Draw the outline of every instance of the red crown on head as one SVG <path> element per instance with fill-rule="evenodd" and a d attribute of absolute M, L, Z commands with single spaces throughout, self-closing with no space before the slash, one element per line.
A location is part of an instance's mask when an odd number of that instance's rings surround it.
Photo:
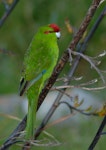
<path fill-rule="evenodd" d="M 54 24 L 50 24 L 49 27 L 53 28 L 54 32 L 59 32 L 60 30 L 59 26 L 57 26 L 57 25 L 53 23 Z"/>

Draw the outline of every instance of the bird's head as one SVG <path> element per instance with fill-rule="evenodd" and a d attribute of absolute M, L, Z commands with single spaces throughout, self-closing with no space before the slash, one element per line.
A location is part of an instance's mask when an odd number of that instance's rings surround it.
<path fill-rule="evenodd" d="M 59 26 L 53 23 L 54 24 L 50 24 L 49 23 L 48 28 L 44 33 L 47 34 L 55 33 L 57 38 L 60 38 L 61 34 L 60 35 L 60 30 Z"/>

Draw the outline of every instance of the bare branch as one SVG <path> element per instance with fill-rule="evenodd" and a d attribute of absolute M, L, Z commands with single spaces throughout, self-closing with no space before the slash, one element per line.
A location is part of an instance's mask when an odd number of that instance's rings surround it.
<path fill-rule="evenodd" d="M 72 101 L 73 101 L 73 97 L 66 93 L 65 91 L 61 90 L 62 89 L 67 88 L 63 86 L 62 87 L 64 88 L 61 88 L 55 87 L 50 90 L 55 90 L 63 94 L 64 95 L 65 95 Z M 60 87 L 61 87 L 61 86 L 60 85 Z"/>
<path fill-rule="evenodd" d="M 64 84 L 63 86 L 59 86 L 52 88 L 52 90 L 56 90 L 62 92 L 61 89 L 65 89 L 64 88 L 68 89 L 73 88 L 78 88 L 89 91 L 94 91 L 106 89 L 106 86 L 98 87 L 93 88 L 83 87 L 79 85 L 77 86 L 73 86 L 71 85 L 72 86 L 68 85 L 65 86 Z M 69 97 L 69 95 L 66 94 L 68 93 L 64 93 L 65 95 Z M 70 97 L 70 98 L 71 98 L 72 97 Z"/>
<path fill-rule="evenodd" d="M 99 116 L 94 112 L 86 113 L 85 110 L 81 110 L 73 106 L 67 102 L 66 101 L 62 101 L 60 102 L 59 103 L 59 104 L 63 104 L 63 103 L 67 105 L 70 109 L 71 111 L 74 110 L 84 115 L 91 116 L 91 115 L 94 116 Z"/>
<path fill-rule="evenodd" d="M 101 72 L 92 61 L 88 56 L 78 52 L 72 51 L 70 49 L 70 53 L 72 53 L 74 55 L 78 55 L 84 59 L 88 62 L 89 62 L 92 68 L 94 68 L 101 78 L 104 84 L 106 83 L 105 79 L 104 78 L 104 77 Z"/>
<path fill-rule="evenodd" d="M 106 124 L 106 116 L 105 116 L 96 134 L 93 140 L 88 149 L 89 150 L 93 150 L 98 142 L 101 136 L 101 134 Z"/>
<path fill-rule="evenodd" d="M 19 1 L 20 0 L 14 0 L 12 4 L 10 4 L 12 5 L 8 7 L 8 8 L 0 20 L 0 27 L 2 27 L 2 26 L 12 11 L 15 7 Z"/>

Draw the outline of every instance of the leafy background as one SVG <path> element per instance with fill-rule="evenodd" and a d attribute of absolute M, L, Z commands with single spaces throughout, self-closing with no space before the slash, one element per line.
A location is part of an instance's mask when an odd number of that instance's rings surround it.
<path fill-rule="evenodd" d="M 71 42 L 72 36 L 68 32 L 64 21 L 68 18 L 70 22 L 74 27 L 79 28 L 80 25 L 92 1 L 92 0 L 87 1 L 83 0 L 54 0 L 25 0 L 27 1 L 21 0 L 17 5 L 2 27 L 0 29 L 0 48 L 4 48 L 13 53 L 9 55 L 8 54 L 0 53 L 0 94 L 3 95 L 18 93 L 18 89 L 22 65 L 24 54 L 34 34 L 40 26 L 51 23 L 55 22 L 57 24 L 61 27 L 62 36 L 60 40 L 59 39 L 60 57 L 64 50 L 68 47 L 70 40 Z M 63 150 L 69 148 L 71 148 L 75 150 L 80 149 L 86 149 L 90 143 L 97 129 L 99 124 L 100 124 L 101 118 L 97 118 L 91 117 L 89 121 L 84 117 L 85 121 L 79 125 L 75 124 L 68 128 L 66 127 L 58 129 L 58 127 L 54 127 L 49 129 L 50 134 L 51 133 L 63 142 L 63 145 L 55 147 L 50 147 L 50 149 L 59 149 Z M 105 35 L 106 27 L 106 23 L 105 18 L 101 23 L 98 29 L 89 44 L 87 50 L 86 54 L 91 55 L 89 56 L 94 56 L 101 52 L 101 51 L 105 49 L 106 45 L 106 33 Z M 96 71 L 90 71 L 90 67 L 85 61 L 81 61 L 80 65 L 77 70 L 76 75 L 86 75 L 86 81 L 91 79 L 97 77 Z M 0 129 L 2 134 L 1 141 L 7 136 L 9 135 L 15 126 L 16 126 L 17 122 L 13 121 L 13 120 L 1 118 L 1 124 L 3 125 L 1 129 Z M 99 8 L 96 13 L 89 27 L 90 28 L 94 23 L 100 12 L 103 8 L 106 3 L 105 1 Z M 105 137 L 103 136 L 96 148 L 97 150 L 101 149 L 104 150 L 104 145 Z M 104 89 L 102 92 L 94 93 L 99 95 L 103 101 L 106 97 L 105 90 Z M 0 16 L 1 18 L 4 12 L 4 8 L 0 0 Z M 13 113 L 17 115 L 22 118 L 23 114 L 19 112 L 19 107 Z M 103 61 L 99 68 L 105 69 L 106 58 Z M 39 147 L 36 149 L 48 149 L 48 147 Z M 68 70 L 68 66 L 65 70 L 66 71 Z M 4 130 L 4 126 L 6 129 L 8 130 Z M 12 121 L 12 126 L 10 125 Z M 84 118 L 81 115 L 79 116 Z"/>

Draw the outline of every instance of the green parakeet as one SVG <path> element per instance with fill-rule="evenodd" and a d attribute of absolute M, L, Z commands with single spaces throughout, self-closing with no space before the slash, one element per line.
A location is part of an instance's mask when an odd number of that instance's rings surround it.
<path fill-rule="evenodd" d="M 24 60 L 22 73 L 22 77 L 20 83 L 20 96 L 22 96 L 26 91 L 26 93 L 28 100 L 28 113 L 27 118 L 26 135 L 26 139 L 33 139 L 34 129 L 35 122 L 36 116 L 36 112 L 38 100 L 39 95 L 43 87 L 46 80 L 50 77 L 57 62 L 59 51 L 57 43 L 57 38 L 61 37 L 60 36 L 60 28 L 55 24 L 49 24 L 49 25 L 41 27 L 39 29 L 35 36 L 33 38 L 25 55 Z"/>

